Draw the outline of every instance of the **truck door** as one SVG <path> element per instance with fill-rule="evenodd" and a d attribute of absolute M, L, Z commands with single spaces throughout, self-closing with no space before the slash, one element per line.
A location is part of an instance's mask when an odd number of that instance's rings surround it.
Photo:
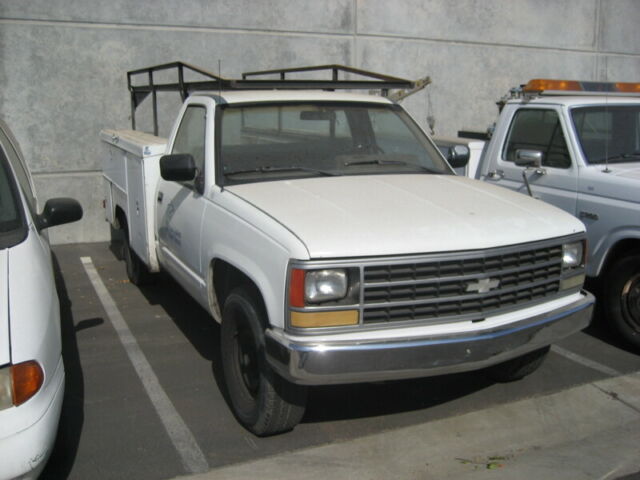
<path fill-rule="evenodd" d="M 160 180 L 156 194 L 158 242 L 162 264 L 191 293 L 198 291 L 204 283 L 201 262 L 201 237 L 202 219 L 206 202 L 203 196 L 205 156 L 205 146 L 207 135 L 206 106 L 192 103 L 185 107 L 170 150 L 172 154 L 187 153 L 193 156 L 197 169 L 195 180 L 177 182 Z"/>
<path fill-rule="evenodd" d="M 497 142 L 498 147 L 489 153 L 494 163 L 485 180 L 528 194 L 523 174 L 528 180 L 533 196 L 555 205 L 574 215 L 576 214 L 578 169 L 569 148 L 560 110 L 549 106 L 540 107 L 530 106 L 516 110 L 507 129 L 502 130 L 502 140 Z M 541 158 L 540 167 L 525 167 L 516 165 L 516 157 L 519 152 L 539 152 Z"/>

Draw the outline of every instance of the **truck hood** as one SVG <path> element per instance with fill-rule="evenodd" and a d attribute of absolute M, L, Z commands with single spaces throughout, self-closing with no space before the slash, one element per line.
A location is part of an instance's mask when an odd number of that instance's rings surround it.
<path fill-rule="evenodd" d="M 9 249 L 0 250 L 0 366 L 10 363 L 10 345 L 9 332 L 8 303 L 8 253 Z"/>
<path fill-rule="evenodd" d="M 556 237 L 584 231 L 582 223 L 563 211 L 542 202 L 514 192 L 463 177 L 415 174 L 411 175 L 360 176 L 328 177 L 236 185 L 226 188 L 279 222 L 295 234 L 305 245 L 311 258 L 331 258 L 394 255 L 479 249 L 522 243 Z"/>
<path fill-rule="evenodd" d="M 597 195 L 619 200 L 623 201 L 640 202 L 640 191 L 637 186 L 640 186 L 640 163 L 636 162 L 632 163 L 620 163 L 610 164 L 607 168 L 603 165 L 589 165 L 581 181 L 580 190 L 584 193 L 591 195 Z"/>
<path fill-rule="evenodd" d="M 637 181 L 640 180 L 640 164 L 636 162 L 633 163 L 615 164 L 607 166 L 611 171 L 610 175 L 626 178 L 632 179 Z"/>

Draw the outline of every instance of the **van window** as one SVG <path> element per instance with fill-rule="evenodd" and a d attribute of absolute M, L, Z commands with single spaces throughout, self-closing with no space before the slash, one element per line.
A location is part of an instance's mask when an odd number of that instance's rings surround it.
<path fill-rule="evenodd" d="M 4 152 L 0 148 L 0 249 L 11 247 L 21 242 L 26 236 L 27 230 L 20 201 L 20 197 L 18 189 Z"/>

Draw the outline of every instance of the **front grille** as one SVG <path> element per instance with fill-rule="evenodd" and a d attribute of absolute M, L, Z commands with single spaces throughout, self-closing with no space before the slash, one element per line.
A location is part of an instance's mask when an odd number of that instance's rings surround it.
<path fill-rule="evenodd" d="M 422 320 L 436 320 L 440 322 L 449 318 L 457 320 L 466 317 L 479 320 L 494 313 L 520 305 L 544 299 L 558 292 L 561 275 L 562 244 L 524 248 L 519 251 L 498 249 L 441 259 L 421 259 L 417 261 L 392 263 L 381 265 L 365 265 L 363 275 L 363 324 Z"/>

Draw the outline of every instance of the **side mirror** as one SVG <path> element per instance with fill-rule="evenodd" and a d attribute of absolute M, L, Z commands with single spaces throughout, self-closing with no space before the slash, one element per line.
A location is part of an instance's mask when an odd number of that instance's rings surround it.
<path fill-rule="evenodd" d="M 73 222 L 81 219 L 83 215 L 83 209 L 77 200 L 70 198 L 54 198 L 48 200 L 45 204 L 43 212 L 36 217 L 37 228 L 41 230 L 47 228 Z"/>
<path fill-rule="evenodd" d="M 190 154 L 171 154 L 160 157 L 160 171 L 161 175 L 164 180 L 180 182 L 183 181 L 192 181 L 196 176 L 197 170 L 193 156 Z"/>
<path fill-rule="evenodd" d="M 464 145 L 455 145 L 450 149 L 448 161 L 453 168 L 462 168 L 466 166 L 470 158 L 470 150 L 468 146 Z"/>
<path fill-rule="evenodd" d="M 456 145 L 446 141 L 441 142 L 436 141 L 436 145 L 444 157 L 452 168 L 461 168 L 466 167 L 470 157 L 471 157 L 471 150 L 465 145 L 460 144 Z"/>
<path fill-rule="evenodd" d="M 541 168 L 542 162 L 544 156 L 542 152 L 537 150 L 518 149 L 515 153 L 515 166 L 526 167 Z"/>

